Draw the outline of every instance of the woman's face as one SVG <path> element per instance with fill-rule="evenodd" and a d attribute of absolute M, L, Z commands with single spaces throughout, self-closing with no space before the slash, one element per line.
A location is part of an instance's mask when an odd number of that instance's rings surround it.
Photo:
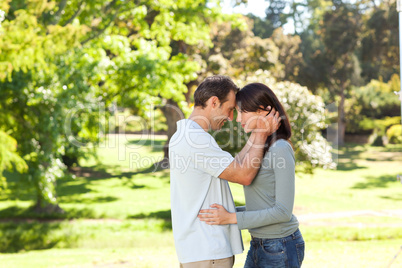
<path fill-rule="evenodd" d="M 260 115 L 260 112 L 243 112 L 236 107 L 237 113 L 237 117 L 236 121 L 241 123 L 241 125 L 245 132 L 248 133 L 256 129 L 258 116 Z"/>

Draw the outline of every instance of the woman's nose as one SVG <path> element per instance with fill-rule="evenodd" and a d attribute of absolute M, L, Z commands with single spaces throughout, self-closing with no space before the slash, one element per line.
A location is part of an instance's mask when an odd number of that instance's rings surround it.
<path fill-rule="evenodd" d="M 237 122 L 241 122 L 241 117 L 240 113 L 237 113 L 236 123 Z"/>

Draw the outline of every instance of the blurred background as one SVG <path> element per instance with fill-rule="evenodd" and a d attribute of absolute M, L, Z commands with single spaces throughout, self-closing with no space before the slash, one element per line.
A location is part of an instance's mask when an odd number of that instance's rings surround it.
<path fill-rule="evenodd" d="M 295 214 L 301 223 L 300 228 L 306 241 L 305 267 L 402 267 L 402 261 L 402 146 L 401 99 L 393 93 L 400 91 L 398 16 L 395 0 L 227 0 L 223 1 L 191 0 L 59 0 L 0 0 L 0 262 L 2 267 L 178 267 L 171 228 L 169 174 L 167 145 L 176 128 L 176 121 L 190 114 L 193 104 L 193 93 L 199 83 L 208 76 L 218 74 L 230 76 L 240 87 L 252 82 L 266 83 L 278 96 L 290 116 L 297 162 Z M 211 133 L 224 150 L 236 155 L 248 137 L 236 122 L 227 122 L 221 131 Z M 240 185 L 230 184 L 236 205 L 244 205 L 243 189 Z M 250 237 L 247 232 L 242 232 L 246 252 L 237 256 L 235 267 L 243 267 Z"/>

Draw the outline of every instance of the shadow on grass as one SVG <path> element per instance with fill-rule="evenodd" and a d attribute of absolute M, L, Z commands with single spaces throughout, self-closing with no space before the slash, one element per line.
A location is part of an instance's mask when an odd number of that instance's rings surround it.
<path fill-rule="evenodd" d="M 366 181 L 357 183 L 351 188 L 353 189 L 364 189 L 383 188 L 387 188 L 391 183 L 395 183 L 396 181 L 396 174 L 394 175 L 385 175 L 377 177 L 370 176 L 366 177 Z"/>
<path fill-rule="evenodd" d="M 112 202 L 118 200 L 118 198 L 111 196 L 98 196 L 94 197 L 76 196 L 60 196 L 57 200 L 61 203 L 84 203 L 88 204 L 95 203 L 103 203 Z"/>
<path fill-rule="evenodd" d="M 360 169 L 367 169 L 367 167 L 361 166 L 360 166 L 352 160 L 348 161 L 344 161 L 340 160 L 337 164 L 337 168 L 335 169 L 342 171 L 348 171 Z"/>
<path fill-rule="evenodd" d="M 163 229 L 166 230 L 170 230 L 172 229 L 171 216 L 171 210 L 166 210 L 162 211 L 153 212 L 146 214 L 142 213 L 128 216 L 127 219 L 158 219 L 163 220 Z"/>
<path fill-rule="evenodd" d="M 99 165 L 83 167 L 79 166 L 70 168 L 69 172 L 77 177 L 82 177 L 90 179 L 88 180 L 104 179 L 108 179 L 114 177 L 114 175 L 107 171 L 110 170 L 117 170 L 121 168 L 120 166 L 116 165 L 109 165 L 97 164 Z"/>
<path fill-rule="evenodd" d="M 402 194 L 396 194 L 398 195 L 391 196 L 387 195 L 389 196 L 380 196 L 381 198 L 394 201 L 402 201 Z"/>
<path fill-rule="evenodd" d="M 95 219 L 104 217 L 104 215 L 98 215 L 91 209 L 86 208 L 82 209 L 70 208 L 64 209 L 66 213 L 54 213 L 50 214 L 42 213 L 37 213 L 32 210 L 32 208 L 24 208 L 16 206 L 12 206 L 7 208 L 0 211 L 0 219 L 4 221 L 25 221 L 36 220 L 45 222 L 49 220 L 64 220 L 84 218 L 90 218 Z"/>
<path fill-rule="evenodd" d="M 365 151 L 364 147 L 360 145 L 354 144 L 347 144 L 342 147 L 339 148 L 338 159 L 339 160 L 337 164 L 337 170 L 346 171 L 354 170 L 359 169 L 364 169 L 368 167 L 361 166 L 356 163 L 362 157 L 359 155 Z"/>
<path fill-rule="evenodd" d="M 55 247 L 56 245 L 62 247 L 70 247 L 74 245 L 78 238 L 78 235 L 73 235 L 68 228 L 64 228 L 63 223 L 58 222 L 46 223 L 40 222 L 20 223 L 16 222 L 8 223 L 0 223 L 0 235 L 1 239 L 0 244 L 0 252 L 5 253 L 13 253 L 23 251 L 43 249 L 47 249 Z"/>

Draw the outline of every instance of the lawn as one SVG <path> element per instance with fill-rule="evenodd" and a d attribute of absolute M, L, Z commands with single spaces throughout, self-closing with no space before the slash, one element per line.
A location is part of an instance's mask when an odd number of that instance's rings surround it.
<path fill-rule="evenodd" d="M 31 204 L 34 194 L 26 184 L 22 183 L 23 178 L 10 174 L 9 187 L 18 191 L 5 191 L 0 197 L 0 250 L 0 262 L 2 267 L 178 267 L 174 247 L 170 220 L 169 175 L 168 170 L 154 171 L 149 168 L 151 163 L 161 160 L 165 137 L 157 136 L 152 138 L 135 135 L 111 135 L 107 141 L 100 146 L 98 160 L 90 159 L 80 163 L 82 168 L 75 170 L 76 177 L 58 181 L 57 190 L 60 206 L 66 210 L 66 214 L 47 217 L 33 214 L 27 210 Z M 338 170 L 317 169 L 313 175 L 297 174 L 297 193 L 294 213 L 302 219 L 300 228 L 306 240 L 306 255 L 304 267 L 385 267 L 402 245 L 401 214 L 387 213 L 402 209 L 402 184 L 396 181 L 396 175 L 402 174 L 402 146 L 374 147 L 350 144 L 337 150 Z M 241 186 L 230 184 L 237 205 L 245 204 Z M 311 216 L 337 212 L 339 216 L 330 218 L 308 219 Z M 344 211 L 367 211 L 372 213 L 353 216 L 341 216 Z M 236 267 L 242 267 L 247 251 L 236 257 Z M 390 267 L 402 267 L 402 258 L 401 254 Z M 250 238 L 245 230 L 243 236 L 246 250 Z"/>

